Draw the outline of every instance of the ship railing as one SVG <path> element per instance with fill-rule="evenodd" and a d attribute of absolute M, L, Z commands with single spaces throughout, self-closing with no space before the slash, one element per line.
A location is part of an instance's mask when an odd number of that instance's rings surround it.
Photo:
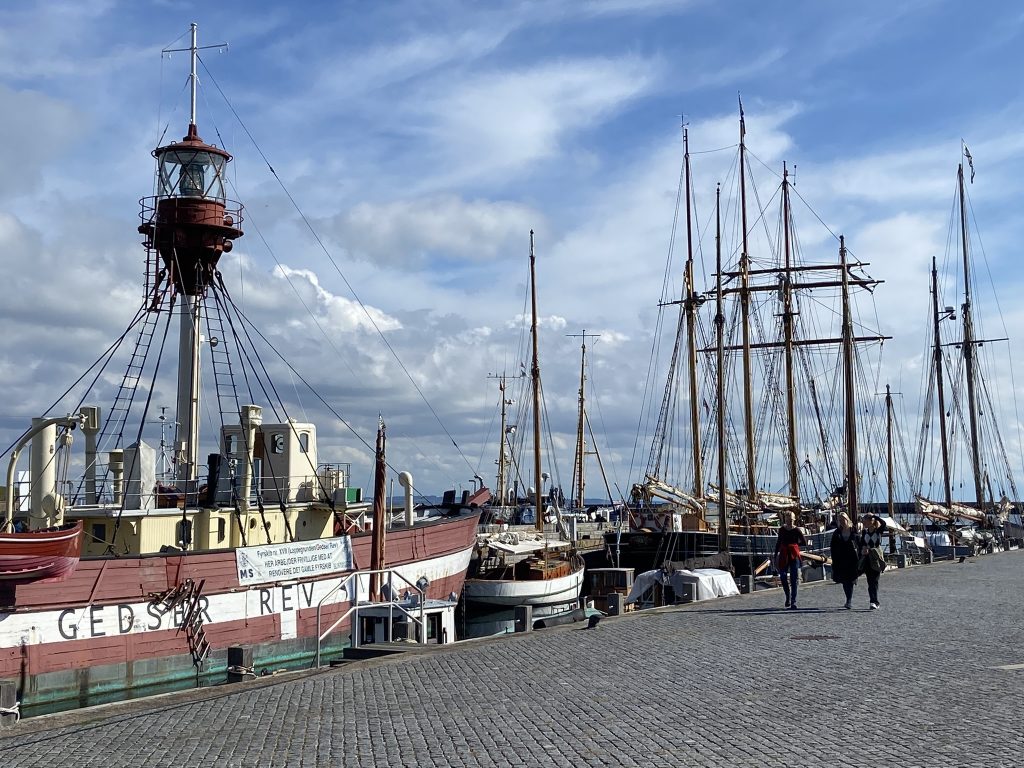
<path fill-rule="evenodd" d="M 427 629 L 425 607 L 427 581 L 424 576 L 414 583 L 394 569 L 375 569 L 354 572 L 345 577 L 319 600 L 317 606 L 317 643 L 315 661 L 316 669 L 321 665 L 322 642 L 351 616 L 354 629 L 352 633 L 352 648 L 358 648 L 360 644 L 359 610 L 388 606 L 387 642 L 392 642 L 395 612 L 404 615 L 419 626 L 419 644 L 427 644 Z M 340 592 L 345 592 L 351 598 L 351 606 L 326 629 L 322 629 L 322 612 L 325 602 Z M 359 599 L 361 594 L 371 595 L 371 586 L 375 575 L 381 594 L 389 595 L 389 599 L 380 601 Z M 408 593 L 418 598 L 413 601 L 398 598 L 405 584 Z M 362 582 L 366 578 L 365 589 Z"/>

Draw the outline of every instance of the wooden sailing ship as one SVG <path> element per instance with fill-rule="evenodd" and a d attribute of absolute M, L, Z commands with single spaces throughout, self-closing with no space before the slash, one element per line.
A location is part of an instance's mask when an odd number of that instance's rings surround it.
<path fill-rule="evenodd" d="M 960 538 L 989 542 L 1003 535 L 1003 526 L 1016 524 L 1019 528 L 1020 516 L 1014 502 L 1018 497 L 1013 473 L 1007 455 L 999 423 L 1000 410 L 983 375 L 981 355 L 982 347 L 1007 340 L 982 338 L 977 331 L 974 303 L 974 273 L 964 168 L 962 161 L 957 168 L 955 225 L 958 250 L 954 260 L 962 270 L 962 302 L 959 307 L 959 337 L 944 342 L 943 328 L 956 319 L 957 309 L 940 301 L 941 288 L 937 261 L 933 256 L 931 274 L 931 357 L 933 362 L 924 402 L 924 433 L 919 443 L 916 503 L 916 512 L 943 532 L 931 536 L 937 553 L 955 555 L 953 548 Z M 941 485 L 937 493 L 925 493 L 927 453 L 934 449 L 934 441 L 928 439 L 927 433 L 936 415 Z M 962 449 L 957 465 L 968 474 L 968 498 L 956 501 L 953 491 L 954 443 Z M 965 535 L 955 532 L 958 525 L 980 530 L 980 537 L 971 530 Z M 964 154 L 970 163 L 973 182 L 973 160 L 964 146 Z"/>
<path fill-rule="evenodd" d="M 536 260 L 533 231 L 530 236 L 530 281 L 532 316 L 531 328 L 532 358 L 530 379 L 531 383 L 533 426 L 534 515 L 535 537 L 521 537 L 503 532 L 481 534 L 465 585 L 465 597 L 467 604 L 498 606 L 532 605 L 543 606 L 576 604 L 583 585 L 584 563 L 571 541 L 548 542 L 545 525 L 545 501 L 542 486 L 541 423 L 541 403 L 536 284 Z M 502 408 L 501 445 L 499 463 L 500 469 L 504 469 L 505 443 L 504 378 L 501 382 Z M 505 482 L 499 471 L 498 486 L 499 499 L 504 497 Z M 561 536 L 566 534 L 560 517 L 556 523 Z"/>
<path fill-rule="evenodd" d="M 715 288 L 702 294 L 696 287 L 691 201 L 693 197 L 688 132 L 684 126 L 684 188 L 687 253 L 681 300 L 662 304 L 680 307 L 676 336 L 644 481 L 634 486 L 629 528 L 606 534 L 606 549 L 613 564 L 645 569 L 670 563 L 678 567 L 717 566 L 748 574 L 763 572 L 773 551 L 780 512 L 792 512 L 809 535 L 811 557 L 828 549 L 824 530 L 839 509 L 849 510 L 856 519 L 859 502 L 856 347 L 860 344 L 883 341 L 884 335 L 855 334 L 850 297 L 853 288 L 871 289 L 877 282 L 860 273 L 865 264 L 849 258 L 843 236 L 838 237 L 838 261 L 807 263 L 796 260 L 788 168 L 784 165 L 780 184 L 781 212 L 777 246 L 772 256 L 755 264 L 748 241 L 746 132 L 741 104 L 738 155 L 738 260 L 733 267 L 725 264 L 721 217 L 721 187 L 715 192 Z M 834 366 L 841 370 L 838 417 L 825 418 L 813 376 L 808 376 L 804 405 L 800 408 L 798 372 L 808 368 L 811 349 L 837 350 Z M 832 292 L 837 331 L 819 333 L 801 311 L 798 296 L 804 291 Z M 689 437 L 688 466 L 682 483 L 670 477 L 668 438 L 678 433 Z M 785 482 L 780 488 L 766 490 L 761 484 L 775 474 L 758 453 L 759 447 L 769 459 L 782 460 Z M 701 325 L 701 307 L 713 304 L 712 331 Z M 813 466 L 807 446 L 813 443 L 822 469 L 812 485 Z M 760 355 L 760 404 L 755 406 L 755 355 Z M 717 482 L 707 482 L 706 466 L 716 466 Z M 674 423 L 675 414 L 685 411 L 687 418 L 682 426 Z M 680 393 L 684 359 L 687 372 L 685 393 Z M 733 376 L 733 357 L 740 356 L 739 376 Z M 770 314 L 776 321 L 768 334 L 764 318 Z M 771 411 L 771 399 L 782 400 L 782 407 Z M 709 443 L 717 447 L 713 459 L 707 450 Z M 771 305 L 761 297 L 778 297 Z M 734 299 L 730 314 L 726 297 Z M 701 419 L 701 403 L 709 418 Z M 801 417 L 807 426 L 800 436 Z"/>

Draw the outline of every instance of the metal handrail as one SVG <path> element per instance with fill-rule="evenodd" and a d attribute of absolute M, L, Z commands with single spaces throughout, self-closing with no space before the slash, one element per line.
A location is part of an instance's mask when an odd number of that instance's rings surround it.
<path fill-rule="evenodd" d="M 396 608 L 411 619 L 418 622 L 420 629 L 420 644 L 426 644 L 425 589 L 414 583 L 393 569 L 377 569 L 371 570 L 356 571 L 340 579 L 338 584 L 322 597 L 317 604 L 317 644 L 314 669 L 321 667 L 321 648 L 323 640 L 353 613 L 357 622 L 359 609 L 384 604 L 389 605 L 388 626 L 388 642 L 392 642 L 393 616 Z M 360 576 L 386 575 L 387 579 L 386 584 L 391 600 L 378 602 L 370 600 L 360 604 L 359 597 L 359 580 Z M 325 601 L 340 591 L 344 591 L 351 597 L 352 606 L 325 630 L 321 633 L 322 621 L 321 612 Z M 419 618 L 416 617 L 395 598 L 394 579 L 395 575 L 418 594 Z M 352 647 L 359 647 L 358 632 L 352 632 Z M 349 584 L 355 580 L 355 589 L 350 591 Z"/>

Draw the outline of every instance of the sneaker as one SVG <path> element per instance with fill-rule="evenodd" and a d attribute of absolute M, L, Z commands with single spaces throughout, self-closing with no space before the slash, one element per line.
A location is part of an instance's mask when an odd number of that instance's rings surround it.
<path fill-rule="evenodd" d="M 798 608 L 797 604 L 794 602 L 788 606 L 790 610 L 797 610 Z"/>
<path fill-rule="evenodd" d="M 872 602 L 871 604 L 870 602 L 870 610 L 877 610 L 880 606 L 876 603 Z"/>
<path fill-rule="evenodd" d="M 784 607 L 788 609 L 789 608 L 791 607 L 791 603 L 789 599 L 788 598 L 785 602 L 785 606 Z"/>
<path fill-rule="evenodd" d="M 847 600 L 845 604 L 844 603 L 844 608 L 848 610 L 852 609 L 852 604 L 850 600 Z"/>

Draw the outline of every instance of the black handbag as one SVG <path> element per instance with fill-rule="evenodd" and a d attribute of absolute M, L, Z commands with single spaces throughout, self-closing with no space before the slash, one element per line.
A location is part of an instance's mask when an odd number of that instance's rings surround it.
<path fill-rule="evenodd" d="M 871 547 L 865 557 L 866 563 L 864 564 L 874 572 L 881 573 L 886 569 L 887 565 L 881 547 Z"/>

